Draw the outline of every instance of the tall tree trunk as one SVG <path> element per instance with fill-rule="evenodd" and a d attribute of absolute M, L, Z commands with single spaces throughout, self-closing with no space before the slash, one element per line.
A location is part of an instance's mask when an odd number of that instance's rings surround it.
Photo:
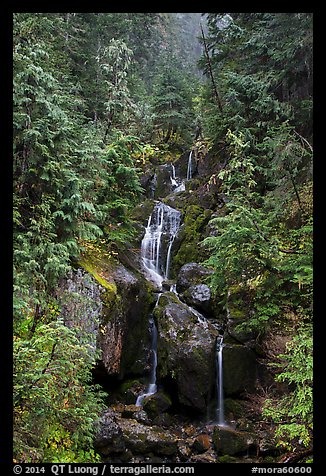
<path fill-rule="evenodd" d="M 30 337 L 32 337 L 34 335 L 36 328 L 37 325 L 41 316 L 41 308 L 40 304 L 36 304 L 34 315 L 33 324 L 30 333 Z"/>
<path fill-rule="evenodd" d="M 213 90 L 217 105 L 221 113 L 223 112 L 222 104 L 219 95 L 216 83 L 214 77 L 212 69 L 211 61 L 210 59 L 207 45 L 202 26 L 202 23 L 201 26 L 201 31 L 204 45 L 205 53 L 207 61 L 208 68 L 210 75 L 212 83 Z"/>
<path fill-rule="evenodd" d="M 171 136 L 172 131 L 172 127 L 170 123 L 168 126 L 168 129 L 166 135 L 164 139 L 164 141 L 166 144 L 169 140 Z"/>

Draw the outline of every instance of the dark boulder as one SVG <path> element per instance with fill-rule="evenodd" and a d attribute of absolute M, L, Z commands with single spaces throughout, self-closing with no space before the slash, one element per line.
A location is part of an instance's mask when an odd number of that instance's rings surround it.
<path fill-rule="evenodd" d="M 129 420 L 125 419 L 119 421 L 120 428 L 122 432 L 122 436 L 125 446 L 134 454 L 138 454 L 143 455 L 151 453 L 155 455 L 161 455 L 170 456 L 176 454 L 178 450 L 178 439 L 174 434 L 167 430 L 162 430 L 162 428 L 155 426 L 146 426 L 132 419 Z"/>
<path fill-rule="evenodd" d="M 211 309 L 211 292 L 209 287 L 205 284 L 198 284 L 194 285 L 191 285 L 181 296 L 184 301 L 189 305 L 197 309 L 198 311 L 208 313 Z"/>
<path fill-rule="evenodd" d="M 198 317 L 187 305 L 183 303 L 172 293 L 167 292 L 162 295 L 154 312 L 158 329 L 158 378 L 163 379 L 167 377 L 173 380 L 177 390 L 178 399 L 181 404 L 202 412 L 206 411 L 214 373 L 215 343 L 217 332 L 207 321 Z"/>
<path fill-rule="evenodd" d="M 160 391 L 150 396 L 145 397 L 143 404 L 144 409 L 150 418 L 154 418 L 164 412 L 170 407 L 172 403 L 170 398 L 165 392 Z"/>
<path fill-rule="evenodd" d="M 114 411 L 108 410 L 99 421 L 99 430 L 95 437 L 94 444 L 94 448 L 100 455 L 105 456 L 116 453 L 122 453 L 125 449 L 125 443 L 124 443 L 122 430 L 116 420 L 116 415 Z"/>
<path fill-rule="evenodd" d="M 150 335 L 147 316 L 149 315 L 153 301 L 152 289 L 148 283 L 141 275 L 114 261 L 105 250 L 98 249 L 92 252 L 85 253 L 80 260 L 80 264 L 86 271 L 92 275 L 101 287 L 102 313 L 100 319 L 99 331 L 97 335 L 97 346 L 101 351 L 101 362 L 108 375 L 123 378 L 128 375 L 143 375 L 145 369 L 149 367 L 150 363 L 147 358 L 150 344 Z"/>
<path fill-rule="evenodd" d="M 212 271 L 197 263 L 191 262 L 193 263 L 188 263 L 182 266 L 178 274 L 177 281 L 177 291 L 182 294 L 185 291 L 191 286 L 195 285 L 202 284 L 208 276 L 212 274 Z"/>

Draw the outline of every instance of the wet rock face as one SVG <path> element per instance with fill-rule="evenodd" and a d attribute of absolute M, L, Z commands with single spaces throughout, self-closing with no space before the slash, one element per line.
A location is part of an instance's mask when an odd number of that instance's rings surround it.
<path fill-rule="evenodd" d="M 206 409 L 212 382 L 214 366 L 215 341 L 217 332 L 205 321 L 201 322 L 188 306 L 183 303 L 172 293 L 163 293 L 155 310 L 154 315 L 157 321 L 158 335 L 158 379 L 172 378 L 176 385 L 179 403 L 203 413 Z"/>

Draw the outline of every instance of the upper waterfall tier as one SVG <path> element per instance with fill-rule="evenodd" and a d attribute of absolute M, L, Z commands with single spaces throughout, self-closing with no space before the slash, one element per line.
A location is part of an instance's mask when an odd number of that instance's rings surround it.
<path fill-rule="evenodd" d="M 169 279 L 169 272 L 172 246 L 179 229 L 181 218 L 181 212 L 172 208 L 159 201 L 155 206 L 152 213 L 149 217 L 144 237 L 141 244 L 141 256 L 143 266 L 150 280 L 161 287 L 163 279 Z"/>

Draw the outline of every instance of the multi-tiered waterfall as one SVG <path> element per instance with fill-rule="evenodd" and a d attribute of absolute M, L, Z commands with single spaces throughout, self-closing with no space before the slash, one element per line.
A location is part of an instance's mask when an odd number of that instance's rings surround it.
<path fill-rule="evenodd" d="M 141 245 L 141 254 L 142 264 L 149 279 L 157 285 L 161 289 L 163 280 L 169 278 L 169 273 L 171 257 L 171 252 L 174 241 L 179 229 L 181 218 L 181 213 L 159 201 L 155 206 L 152 213 L 149 218 Z M 152 315 L 151 314 L 149 320 L 151 336 L 151 351 L 152 355 L 151 364 L 151 371 L 148 385 L 144 393 L 137 397 L 136 405 L 141 405 L 145 397 L 155 394 L 157 390 L 156 379 L 157 353 L 157 329 Z M 156 302 L 158 304 L 161 294 L 160 293 Z"/>
<path fill-rule="evenodd" d="M 153 210 L 148 220 L 144 236 L 141 243 L 141 260 L 143 268 L 149 280 L 155 284 L 160 291 L 162 290 L 162 284 L 164 280 L 168 280 L 169 276 L 172 247 L 180 227 L 181 217 L 181 212 L 161 202 L 156 202 Z M 157 358 L 157 330 L 152 314 L 149 317 L 149 323 L 151 338 L 151 366 L 149 380 L 145 392 L 139 395 L 136 401 L 136 405 L 142 405 L 145 398 L 157 392 L 156 374 Z M 216 368 L 217 374 L 216 378 L 218 395 L 217 402 L 216 415 L 219 424 L 224 425 L 223 379 L 222 358 L 223 338 L 218 336 L 216 346 Z M 171 163 L 171 173 L 170 178 L 174 194 L 185 189 L 185 180 L 176 177 L 175 167 Z M 206 328 L 208 324 L 206 318 L 195 309 L 187 305 L 190 312 L 196 316 L 199 323 Z M 192 157 L 192 152 L 191 150 L 188 160 L 187 180 L 191 180 L 193 172 Z M 176 290 L 176 284 L 170 286 L 170 291 L 174 293 L 179 300 L 181 300 Z M 162 293 L 160 293 L 156 302 L 157 306 Z"/>

